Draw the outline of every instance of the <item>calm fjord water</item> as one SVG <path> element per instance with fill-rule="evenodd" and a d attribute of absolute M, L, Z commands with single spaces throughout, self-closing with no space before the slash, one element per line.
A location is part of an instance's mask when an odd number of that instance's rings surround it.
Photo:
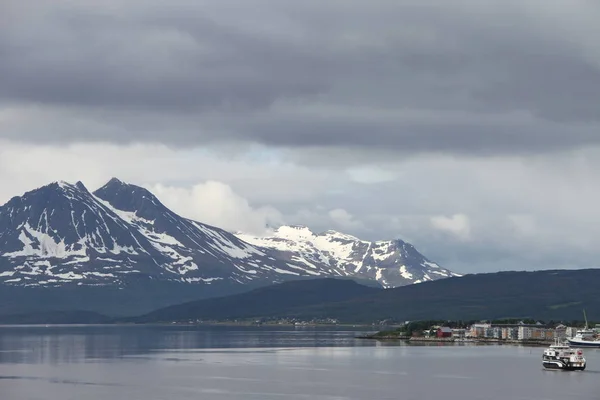
<path fill-rule="evenodd" d="M 600 374 L 600 350 L 587 349 L 588 369 L 582 372 L 545 371 L 541 368 L 541 348 L 510 346 L 442 345 L 417 346 L 394 343 L 385 344 L 353 338 L 364 332 L 359 330 L 312 328 L 131 326 L 88 326 L 84 327 L 0 327 L 0 399 L 88 400 L 121 399 L 141 400 L 154 399 L 182 400 L 187 399 L 219 400 L 244 399 L 359 399 L 363 400 L 398 399 L 402 400 L 443 398 L 495 400 L 505 399 L 524 400 L 592 399 L 597 397 Z"/>

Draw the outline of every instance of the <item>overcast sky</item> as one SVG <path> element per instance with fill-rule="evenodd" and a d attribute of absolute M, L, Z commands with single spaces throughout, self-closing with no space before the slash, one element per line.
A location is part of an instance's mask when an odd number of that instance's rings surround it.
<path fill-rule="evenodd" d="M 532 269 L 597 267 L 600 256 L 600 48 L 600 3 L 596 0 L 367 0 L 202 0 L 194 1 L 122 0 L 82 1 L 2 0 L 0 6 L 0 202 L 54 180 L 81 181 L 94 190 L 113 176 L 151 189 L 165 203 L 180 214 L 228 229 L 262 233 L 266 224 L 304 224 L 315 230 L 335 229 L 371 240 L 402 238 L 440 264 L 461 273 Z"/>

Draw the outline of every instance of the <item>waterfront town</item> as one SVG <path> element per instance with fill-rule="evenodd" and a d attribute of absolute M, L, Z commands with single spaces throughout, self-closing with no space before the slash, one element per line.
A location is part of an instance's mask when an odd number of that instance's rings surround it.
<path fill-rule="evenodd" d="M 575 337 L 581 329 L 591 329 L 598 335 L 600 331 L 600 324 L 595 325 L 576 321 L 566 322 L 551 321 L 547 322 L 532 320 L 513 320 L 453 321 L 427 320 L 407 321 L 397 324 L 392 329 L 382 329 L 374 334 L 365 336 L 361 338 L 384 340 L 405 340 L 413 342 L 468 342 L 491 343 L 516 343 L 545 345 L 556 340 L 562 341 Z M 392 324 L 385 324 L 390 328 Z"/>
<path fill-rule="evenodd" d="M 421 331 L 413 331 L 410 336 L 411 340 L 427 339 L 432 340 L 485 340 L 526 341 L 553 341 L 556 339 L 562 340 L 574 337 L 576 333 L 581 327 L 568 326 L 560 324 L 549 326 L 539 322 L 532 324 L 528 324 L 521 321 L 514 324 L 494 324 L 485 322 L 475 323 L 465 328 L 452 328 L 445 326 L 434 325 L 430 329 L 426 329 Z M 600 325 L 596 325 L 595 330 L 600 332 Z"/>

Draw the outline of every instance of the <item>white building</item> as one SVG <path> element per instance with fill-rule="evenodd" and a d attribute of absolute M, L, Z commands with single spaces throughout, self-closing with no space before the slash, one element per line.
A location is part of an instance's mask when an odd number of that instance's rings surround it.
<path fill-rule="evenodd" d="M 531 327 L 523 326 L 519 326 L 518 329 L 518 334 L 517 336 L 518 340 L 526 340 L 531 339 L 533 330 Z"/>
<path fill-rule="evenodd" d="M 487 323 L 477 323 L 479 324 L 474 324 L 470 326 L 469 332 L 469 336 L 472 337 L 488 337 L 487 335 L 492 332 L 491 331 L 491 327 L 492 328 L 491 324 Z"/>

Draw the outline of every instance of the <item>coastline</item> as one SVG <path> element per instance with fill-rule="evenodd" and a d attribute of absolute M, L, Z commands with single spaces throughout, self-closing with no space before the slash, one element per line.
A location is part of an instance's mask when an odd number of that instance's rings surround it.
<path fill-rule="evenodd" d="M 412 343 L 445 343 L 468 344 L 505 344 L 516 345 L 539 346 L 548 346 L 555 342 L 552 340 L 523 340 L 509 339 L 487 338 L 471 338 L 467 339 L 447 338 L 439 338 L 435 337 L 431 338 L 423 337 L 413 337 L 393 335 L 380 335 L 382 336 L 375 335 L 359 336 L 356 338 L 383 341 L 402 341 Z"/>
<path fill-rule="evenodd" d="M 354 328 L 371 331 L 375 331 L 372 325 L 364 324 L 360 324 L 340 323 L 336 324 L 318 323 L 303 323 L 305 324 L 267 322 L 263 323 L 245 322 L 233 322 L 229 321 L 225 322 L 212 321 L 208 322 L 196 322 L 192 323 L 182 322 L 143 322 L 145 323 L 129 322 L 87 323 L 46 323 L 42 322 L 38 323 L 0 323 L 0 327 L 16 327 L 20 326 L 33 327 L 62 326 L 113 326 L 117 327 L 122 326 L 161 326 L 184 327 L 206 326 L 255 327 L 268 327 L 270 328 L 278 327 L 313 328 L 322 328 L 326 327 L 333 328 L 339 327 L 344 328 Z"/>

